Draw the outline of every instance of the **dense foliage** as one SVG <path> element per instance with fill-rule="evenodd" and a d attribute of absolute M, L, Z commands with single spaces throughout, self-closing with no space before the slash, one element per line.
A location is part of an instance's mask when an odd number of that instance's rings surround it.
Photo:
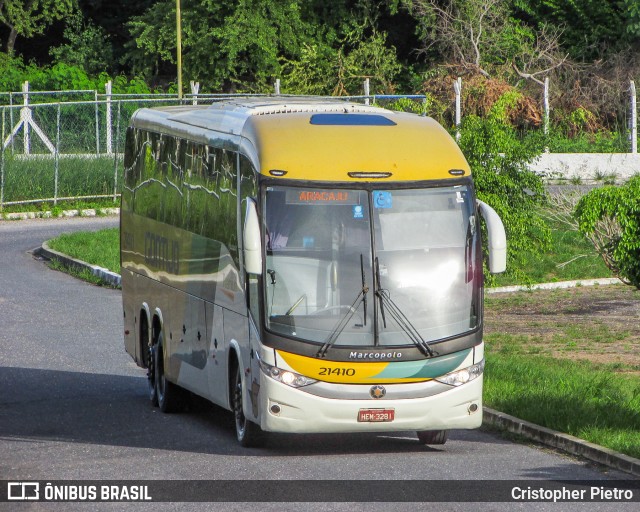
<path fill-rule="evenodd" d="M 637 0 L 563 2 L 556 0 L 331 0 L 181 0 L 183 81 L 200 81 L 203 92 L 271 91 L 275 79 L 281 79 L 283 93 L 362 94 L 362 79 L 370 77 L 372 94 L 433 92 L 446 76 L 481 76 L 516 86 L 539 102 L 541 79 L 552 76 L 552 101 L 559 112 L 557 122 L 571 122 L 574 111 L 593 113 L 597 121 L 588 122 L 588 131 L 625 126 L 624 107 L 618 106 L 630 79 L 640 73 L 640 59 L 635 56 L 640 45 L 640 8 Z M 176 88 L 176 0 L 144 0 L 137 2 L 94 0 L 7 0 L 0 3 L 0 39 L 7 56 L 18 58 L 22 66 L 44 68 L 61 64 L 78 68 L 93 78 L 101 75 L 139 77 L 152 87 Z M 1 90 L 19 90 L 20 73 L 14 72 L 2 79 Z M 69 88 L 78 80 L 68 79 Z"/>
<path fill-rule="evenodd" d="M 580 230 L 591 240 L 609 268 L 624 281 L 640 289 L 640 176 L 636 176 L 628 181 L 624 186 L 608 186 L 593 190 L 583 197 L 577 205 L 576 214 Z"/>

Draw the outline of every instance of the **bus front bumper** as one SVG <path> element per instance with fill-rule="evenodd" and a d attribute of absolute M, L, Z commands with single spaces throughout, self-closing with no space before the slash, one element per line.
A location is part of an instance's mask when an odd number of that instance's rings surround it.
<path fill-rule="evenodd" d="M 320 397 L 304 392 L 302 388 L 293 388 L 262 375 L 260 394 L 261 426 L 263 430 L 277 432 L 302 433 L 375 432 L 421 430 L 470 429 L 479 427 L 482 422 L 482 387 L 483 381 L 481 377 L 462 385 L 430 397 L 394 400 L 388 399 L 352 400 L 343 400 Z M 393 421 L 359 421 L 360 411 L 375 410 L 393 411 Z"/>

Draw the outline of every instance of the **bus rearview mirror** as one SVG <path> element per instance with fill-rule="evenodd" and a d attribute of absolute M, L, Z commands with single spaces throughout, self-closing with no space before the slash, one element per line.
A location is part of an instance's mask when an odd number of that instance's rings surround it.
<path fill-rule="evenodd" d="M 506 268 L 507 244 L 504 226 L 500 218 L 493 208 L 478 199 L 478 207 L 487 227 L 488 237 L 489 263 L 489 271 L 494 274 L 504 272 Z"/>
<path fill-rule="evenodd" d="M 262 275 L 262 252 L 259 220 L 255 202 L 248 198 L 247 203 L 245 221 L 243 233 L 244 261 L 245 271 L 250 274 Z"/>

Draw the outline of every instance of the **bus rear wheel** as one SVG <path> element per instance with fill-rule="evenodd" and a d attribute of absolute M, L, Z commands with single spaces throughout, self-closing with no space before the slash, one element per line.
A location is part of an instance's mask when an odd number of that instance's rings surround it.
<path fill-rule="evenodd" d="M 180 388 L 166 379 L 164 369 L 164 354 L 163 333 L 160 332 L 155 348 L 154 374 L 155 380 L 155 387 L 158 405 L 162 412 L 167 413 L 179 412 L 182 408 L 182 394 Z"/>
<path fill-rule="evenodd" d="M 158 399 L 156 381 L 155 371 L 156 363 L 156 345 L 152 345 L 147 348 L 148 352 L 147 359 L 147 376 L 149 393 L 149 397 L 151 402 L 154 407 L 158 407 Z"/>
<path fill-rule="evenodd" d="M 243 405 L 242 378 L 240 365 L 236 363 L 232 393 L 232 409 L 234 416 L 234 421 L 237 440 L 244 447 L 258 447 L 263 446 L 266 440 L 266 433 L 256 424 L 247 419 L 244 414 Z"/>
<path fill-rule="evenodd" d="M 431 431 L 418 431 L 417 434 L 419 440 L 422 444 L 429 445 L 442 445 L 446 443 L 448 436 L 448 430 L 433 430 Z"/>

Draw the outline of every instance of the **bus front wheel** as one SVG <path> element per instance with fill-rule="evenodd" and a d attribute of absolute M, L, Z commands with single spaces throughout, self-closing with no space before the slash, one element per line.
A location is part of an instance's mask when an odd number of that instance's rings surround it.
<path fill-rule="evenodd" d="M 429 445 L 442 445 L 446 443 L 448 436 L 448 430 L 433 430 L 431 431 L 418 431 L 417 434 L 419 440 L 422 444 Z"/>
<path fill-rule="evenodd" d="M 237 439 L 240 444 L 245 447 L 259 447 L 265 444 L 266 438 L 265 432 L 256 424 L 247 419 L 244 414 L 243 404 L 242 378 L 240 365 L 236 364 L 233 384 L 232 397 L 232 409 L 234 416 L 234 420 Z"/>

